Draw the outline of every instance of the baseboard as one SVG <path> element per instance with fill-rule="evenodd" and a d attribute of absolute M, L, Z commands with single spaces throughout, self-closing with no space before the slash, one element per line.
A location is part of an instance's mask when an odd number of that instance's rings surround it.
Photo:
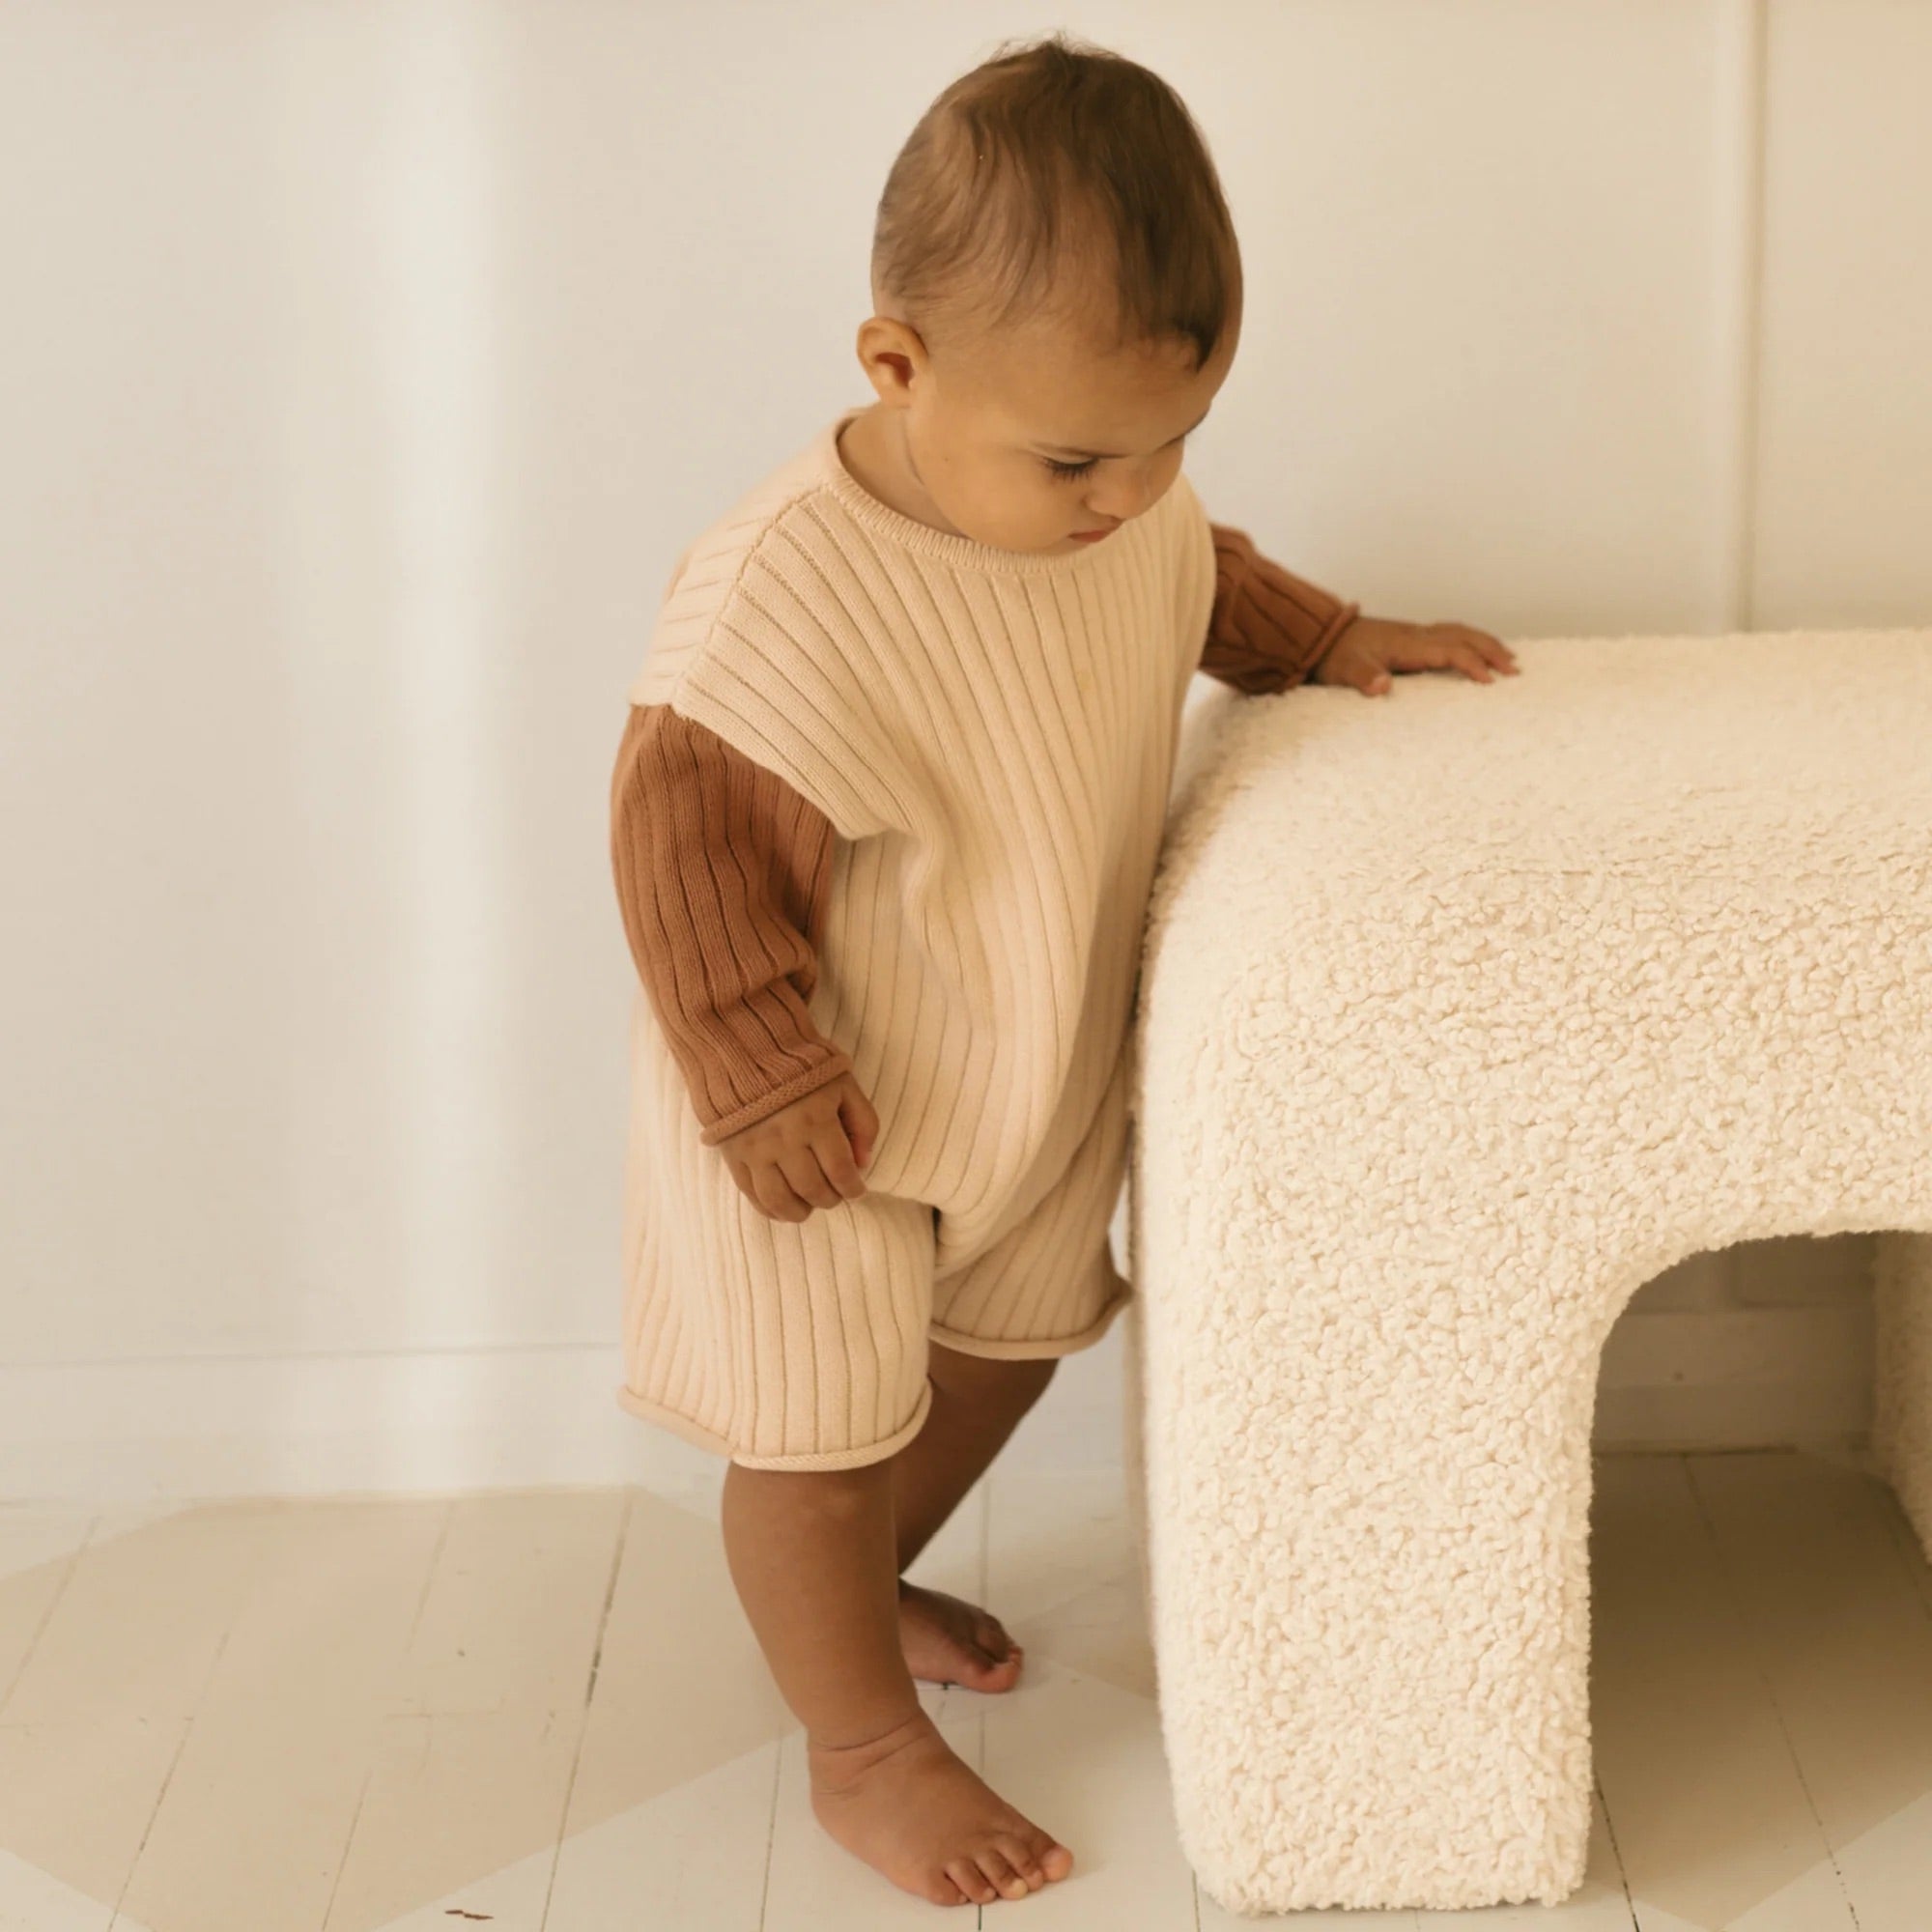
<path fill-rule="evenodd" d="M 128 1499 L 514 1488 L 636 1482 L 652 1451 L 644 1427 L 617 1407 L 613 1392 L 620 1373 L 615 1346 L 565 1345 L 439 1351 L 220 1358 L 0 1367 L 0 1487 L 9 1497 Z"/>
<path fill-rule="evenodd" d="M 613 1398 L 620 1363 L 614 1343 L 480 1350 L 0 1367 L 0 1495 L 10 1499 L 129 1500 L 643 1484 L 668 1493 L 706 1494 L 723 1473 L 721 1461 L 621 1410 Z M 1861 1440 L 1870 1419 L 1868 1313 L 1754 1310 L 1707 1315 L 1664 1313 L 1619 1321 L 1606 1348 L 1593 1439 L 1602 1450 L 1778 1447 Z M 1122 1450 L 1122 1366 L 1119 1322 L 1097 1346 L 1063 1359 L 1044 1399 L 1020 1426 L 1000 1466 L 1081 1467 L 1119 1462 Z M 1675 1379 L 1690 1340 L 1700 1367 L 1696 1380 Z"/>
<path fill-rule="evenodd" d="M 641 1484 L 668 1492 L 706 1491 L 722 1474 L 723 1462 L 619 1409 L 613 1393 L 622 1371 L 615 1344 L 265 1358 L 245 1357 L 0 1367 L 0 1497 L 10 1500 L 139 1500 Z M 1008 1447 L 1009 1458 L 1077 1463 L 1120 1459 L 1121 1368 L 1118 1338 L 1063 1361 L 1047 1395 Z"/>

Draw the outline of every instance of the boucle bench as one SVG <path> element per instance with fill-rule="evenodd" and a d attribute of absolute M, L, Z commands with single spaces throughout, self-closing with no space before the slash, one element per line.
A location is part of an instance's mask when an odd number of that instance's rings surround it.
<path fill-rule="evenodd" d="M 1581 1883 L 1591 1816 L 1588 1531 L 1594 1397 L 1605 1336 L 1635 1289 L 1686 1255 L 1774 1235 L 1880 1229 L 1873 1459 L 1932 1552 L 1932 631 L 1511 640 L 1520 676 L 1402 675 L 1382 699 L 1332 686 L 1258 698 L 1219 689 L 1188 713 L 1150 915 L 1136 1022 L 1128 1246 L 1129 1458 L 1178 1829 L 1203 1886 L 1228 1909 L 1455 1908 L 1562 1899 Z"/>

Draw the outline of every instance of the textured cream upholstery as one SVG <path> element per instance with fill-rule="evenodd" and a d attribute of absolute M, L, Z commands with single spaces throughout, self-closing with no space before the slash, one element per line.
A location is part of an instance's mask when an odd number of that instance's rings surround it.
<path fill-rule="evenodd" d="M 1486 686 L 1444 673 L 1401 676 L 1385 700 L 1326 687 L 1256 699 L 1217 690 L 1189 714 L 1150 915 L 1136 1018 L 1128 1273 L 1134 1453 L 1164 1729 L 1183 1846 L 1207 1889 L 1229 1909 L 1456 1908 L 1564 1897 L 1581 1882 L 1591 1810 L 1588 1532 L 1593 1406 L 1604 1339 L 1634 1290 L 1687 1254 L 1777 1234 L 1892 1230 L 1879 1245 L 1876 1457 L 1929 1550 L 1932 1547 L 1932 631 L 1512 640 L 1522 674 Z"/>

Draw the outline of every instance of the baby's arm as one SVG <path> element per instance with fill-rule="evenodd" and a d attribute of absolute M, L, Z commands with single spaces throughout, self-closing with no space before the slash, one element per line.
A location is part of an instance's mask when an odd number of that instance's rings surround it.
<path fill-rule="evenodd" d="M 851 1071 L 850 1056 L 817 1031 L 806 1009 L 819 973 L 815 945 L 825 908 L 834 836 L 830 821 L 781 778 L 665 703 L 632 706 L 611 779 L 611 859 L 626 934 L 639 976 L 683 1074 L 707 1145 L 713 1146 Z"/>
<path fill-rule="evenodd" d="M 1281 692 L 1300 683 L 1362 610 L 1359 603 L 1348 603 L 1259 554 L 1246 532 L 1212 524 L 1217 580 L 1214 602 L 1199 669 L 1249 695 Z"/>

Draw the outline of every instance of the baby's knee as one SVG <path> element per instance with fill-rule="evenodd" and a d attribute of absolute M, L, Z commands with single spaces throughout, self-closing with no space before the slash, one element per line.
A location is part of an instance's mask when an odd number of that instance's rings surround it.
<path fill-rule="evenodd" d="M 837 1520 L 860 1520 L 881 1508 L 880 1497 L 890 1495 L 891 1481 L 890 1459 L 883 1458 L 853 1467 L 827 1469 L 769 1469 L 730 1460 L 725 1472 L 726 1511 L 745 1506 Z"/>

